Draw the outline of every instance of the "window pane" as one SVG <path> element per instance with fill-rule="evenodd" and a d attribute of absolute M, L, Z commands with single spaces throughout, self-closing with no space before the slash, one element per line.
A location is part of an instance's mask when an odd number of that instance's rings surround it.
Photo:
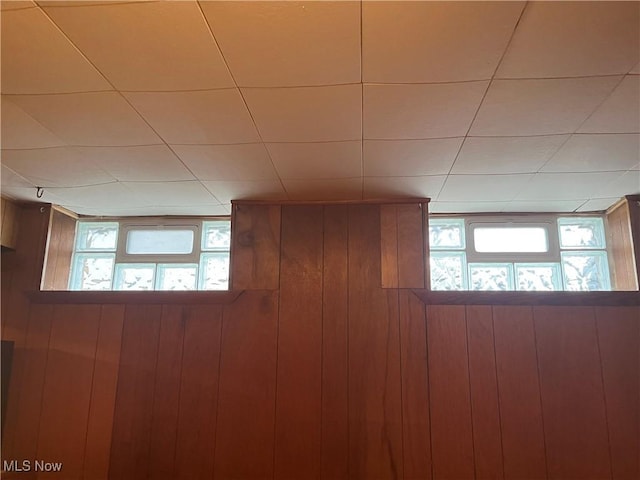
<path fill-rule="evenodd" d="M 541 227 L 477 227 L 473 229 L 475 249 L 477 252 L 490 253 L 500 253 L 504 252 L 509 253 L 513 252 L 522 253 L 547 252 L 548 248 L 547 232 L 545 228 Z"/>
<path fill-rule="evenodd" d="M 527 291 L 557 291 L 562 290 L 562 283 L 560 271 L 560 265 L 556 263 L 540 263 L 538 264 L 515 264 L 517 287 L 518 290 Z"/>
<path fill-rule="evenodd" d="M 214 250 L 218 249 L 227 250 L 230 248 L 230 239 L 231 227 L 229 221 L 213 221 L 209 222 L 203 222 L 203 235 L 202 250 Z"/>
<path fill-rule="evenodd" d="M 114 282 L 114 290 L 154 290 L 155 264 L 117 264 L 115 269 Z"/>
<path fill-rule="evenodd" d="M 200 266 L 200 289 L 205 290 L 224 290 L 228 289 L 229 277 L 229 253 L 208 253 L 202 254 Z"/>
<path fill-rule="evenodd" d="M 513 290 L 513 273 L 511 264 L 499 264 L 469 264 L 470 280 L 470 290 L 497 290 L 502 291 Z"/>
<path fill-rule="evenodd" d="M 561 248 L 605 248 L 604 224 L 602 218 L 559 218 L 558 221 L 560 237 L 560 244 Z"/>
<path fill-rule="evenodd" d="M 611 290 L 609 275 L 608 264 L 606 252 L 562 252 L 561 256 L 562 262 L 565 290 L 572 291 L 586 291 Z"/>
<path fill-rule="evenodd" d="M 430 254 L 431 290 L 466 290 L 466 256 L 464 252 L 438 252 Z"/>
<path fill-rule="evenodd" d="M 464 226 L 464 219 L 429 219 L 429 240 L 431 249 L 465 249 Z"/>
<path fill-rule="evenodd" d="M 127 235 L 126 254 L 154 254 L 158 255 L 169 254 L 190 254 L 193 250 L 194 233 L 193 230 L 183 230 L 169 229 L 165 230 L 151 229 L 143 229 L 139 230 L 130 230 Z"/>
<path fill-rule="evenodd" d="M 115 259 L 115 254 L 106 253 L 98 254 L 78 253 L 74 257 L 70 281 L 70 290 L 110 290 L 112 283 L 113 267 Z"/>
<path fill-rule="evenodd" d="M 117 245 L 118 227 L 118 222 L 79 222 L 76 240 L 76 250 L 81 251 L 94 251 L 115 250 Z"/>
<path fill-rule="evenodd" d="M 158 266 L 156 288 L 158 290 L 196 290 L 197 269 L 197 265 L 185 264 L 160 264 Z"/>

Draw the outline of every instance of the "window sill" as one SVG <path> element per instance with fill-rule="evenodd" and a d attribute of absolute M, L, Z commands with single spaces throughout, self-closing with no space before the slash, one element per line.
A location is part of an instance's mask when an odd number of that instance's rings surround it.
<path fill-rule="evenodd" d="M 228 304 L 232 303 L 242 294 L 243 290 L 227 291 L 35 291 L 27 292 L 27 296 L 34 304 Z"/>
<path fill-rule="evenodd" d="M 427 305 L 539 305 L 562 306 L 640 306 L 640 292 L 634 291 L 607 291 L 585 292 L 532 292 L 510 291 L 505 292 L 485 291 L 481 292 L 475 291 L 434 291 L 423 289 L 414 289 L 413 292 Z"/>

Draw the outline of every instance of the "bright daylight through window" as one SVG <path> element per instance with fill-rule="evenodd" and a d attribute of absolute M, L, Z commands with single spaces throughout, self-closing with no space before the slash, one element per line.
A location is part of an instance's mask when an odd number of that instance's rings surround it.
<path fill-rule="evenodd" d="M 603 219 L 597 216 L 587 217 L 537 217 L 523 216 L 506 219 L 498 217 L 477 217 L 455 218 L 431 217 L 429 223 L 431 286 L 432 290 L 465 290 L 576 291 L 611 290 Z"/>
<path fill-rule="evenodd" d="M 230 220 L 220 220 L 165 222 L 128 220 L 124 221 L 81 221 L 77 223 L 76 238 L 69 284 L 70 290 L 227 290 L 229 280 Z"/>

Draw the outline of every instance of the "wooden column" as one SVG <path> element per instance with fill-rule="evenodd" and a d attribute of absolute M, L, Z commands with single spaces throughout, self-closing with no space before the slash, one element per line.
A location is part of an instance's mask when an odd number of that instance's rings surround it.
<path fill-rule="evenodd" d="M 640 245 L 640 208 L 639 204 L 640 196 L 628 196 L 609 209 L 606 214 L 607 230 L 607 241 L 613 289 L 618 290 L 638 290 L 638 280 L 640 269 Z"/>

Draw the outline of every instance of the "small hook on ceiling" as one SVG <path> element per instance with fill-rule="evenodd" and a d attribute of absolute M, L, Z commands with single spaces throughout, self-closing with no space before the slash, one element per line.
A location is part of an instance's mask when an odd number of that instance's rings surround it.
<path fill-rule="evenodd" d="M 43 194 L 44 194 L 44 190 L 43 188 L 38 186 L 37 188 L 36 186 L 36 196 L 38 199 L 42 198 Z"/>

